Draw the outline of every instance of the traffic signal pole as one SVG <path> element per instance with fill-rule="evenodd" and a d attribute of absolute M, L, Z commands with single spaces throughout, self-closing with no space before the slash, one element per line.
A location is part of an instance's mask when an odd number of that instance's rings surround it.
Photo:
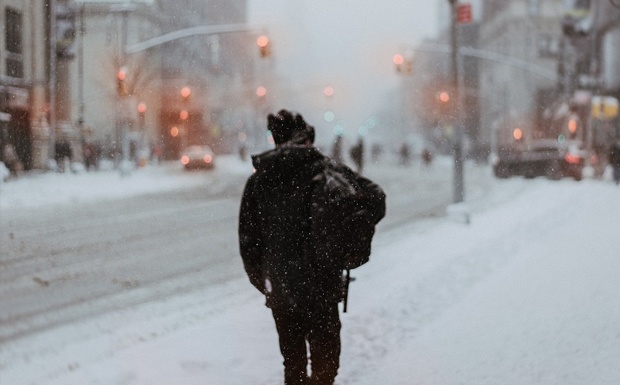
<path fill-rule="evenodd" d="M 56 69 L 57 65 L 56 60 L 56 36 L 57 32 L 56 17 L 56 0 L 50 0 L 49 5 L 50 20 L 49 21 L 49 59 L 48 97 L 49 123 L 49 142 L 48 167 L 55 163 L 56 123 Z"/>
<path fill-rule="evenodd" d="M 463 126 L 460 120 L 460 99 L 458 69 L 458 54 L 457 31 L 457 0 L 447 0 L 450 2 L 451 12 L 450 32 L 451 38 L 451 63 L 454 100 L 453 106 L 454 110 L 452 114 L 453 128 L 455 135 L 453 146 L 454 156 L 454 170 L 453 193 L 453 202 L 458 203 L 464 201 L 464 187 L 463 164 L 462 144 L 463 140 Z"/>

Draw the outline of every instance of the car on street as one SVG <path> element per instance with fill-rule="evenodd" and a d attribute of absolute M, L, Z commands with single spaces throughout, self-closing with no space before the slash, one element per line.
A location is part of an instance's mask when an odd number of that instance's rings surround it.
<path fill-rule="evenodd" d="M 182 153 L 180 160 L 186 170 L 197 169 L 214 169 L 214 154 L 212 150 L 209 146 L 205 145 L 193 145 L 186 148 Z"/>
<path fill-rule="evenodd" d="M 540 139 L 532 142 L 525 148 L 509 148 L 501 150 L 493 159 L 493 170 L 496 177 L 501 178 L 507 178 L 513 176 L 523 176 L 527 178 L 542 176 L 554 180 L 558 180 L 564 177 L 571 177 L 577 180 L 581 180 L 586 157 L 586 153 L 580 141 L 567 141 L 561 142 L 554 139 Z"/>

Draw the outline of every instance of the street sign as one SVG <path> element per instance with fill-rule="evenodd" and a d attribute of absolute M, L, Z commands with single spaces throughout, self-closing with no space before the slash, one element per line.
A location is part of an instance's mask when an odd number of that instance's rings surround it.
<path fill-rule="evenodd" d="M 618 116 L 619 108 L 619 102 L 617 98 L 611 97 L 606 97 L 596 96 L 592 98 L 592 117 L 602 120 L 610 120 Z"/>
<path fill-rule="evenodd" d="M 460 24 L 472 23 L 472 5 L 468 3 L 462 3 L 457 5 L 457 22 Z"/>

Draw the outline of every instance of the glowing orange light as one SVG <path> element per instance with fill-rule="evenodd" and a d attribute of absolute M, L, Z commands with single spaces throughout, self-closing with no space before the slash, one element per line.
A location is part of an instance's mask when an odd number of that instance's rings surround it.
<path fill-rule="evenodd" d="M 265 87 L 261 86 L 259 86 L 256 90 L 256 95 L 260 97 L 264 97 L 266 95 L 267 91 Z"/>
<path fill-rule="evenodd" d="M 262 35 L 257 38 L 257 45 L 262 48 L 266 47 L 269 43 L 269 39 L 266 36 Z"/>
<path fill-rule="evenodd" d="M 181 161 L 183 165 L 187 165 L 189 162 L 189 157 L 184 155 L 183 157 L 182 155 Z"/>
<path fill-rule="evenodd" d="M 212 160 L 212 156 L 210 154 L 206 154 L 203 158 L 204 162 L 207 163 L 211 163 Z"/>
<path fill-rule="evenodd" d="M 181 120 L 187 120 L 189 115 L 188 112 L 189 111 L 184 110 L 180 111 L 180 112 L 179 116 Z"/>
<path fill-rule="evenodd" d="M 334 95 L 334 91 L 333 87 L 329 86 L 324 88 L 324 95 L 329 97 Z"/>
<path fill-rule="evenodd" d="M 123 68 L 122 68 L 117 72 L 117 76 L 118 80 L 123 81 L 126 79 L 126 70 Z"/>
<path fill-rule="evenodd" d="M 450 101 L 450 97 L 449 93 L 444 91 L 445 92 L 441 92 L 439 96 L 440 101 L 446 103 Z"/>
<path fill-rule="evenodd" d="M 173 137 L 177 137 L 179 135 L 179 131 L 178 127 L 174 126 L 175 127 L 172 127 L 170 131 L 170 135 Z"/>
<path fill-rule="evenodd" d="M 518 140 L 522 139 L 523 135 L 523 131 L 519 128 L 515 128 L 513 131 L 513 137 L 517 140 Z"/>
<path fill-rule="evenodd" d="M 188 98 L 191 94 L 191 89 L 188 87 L 183 87 L 181 90 L 181 96 L 184 98 Z"/>
<path fill-rule="evenodd" d="M 146 104 L 144 103 L 139 103 L 137 107 L 138 112 L 142 114 L 146 112 L 147 108 Z"/>
<path fill-rule="evenodd" d="M 568 163 L 574 164 L 578 164 L 580 161 L 580 160 L 579 156 L 571 154 L 566 154 L 565 159 Z"/>
<path fill-rule="evenodd" d="M 396 54 L 395 56 L 394 54 L 393 60 L 396 65 L 402 65 L 404 62 L 404 57 L 402 55 L 398 54 Z"/>
<path fill-rule="evenodd" d="M 570 119 L 568 123 L 568 128 L 569 132 L 574 133 L 576 132 L 577 128 L 577 121 L 574 119 Z"/>

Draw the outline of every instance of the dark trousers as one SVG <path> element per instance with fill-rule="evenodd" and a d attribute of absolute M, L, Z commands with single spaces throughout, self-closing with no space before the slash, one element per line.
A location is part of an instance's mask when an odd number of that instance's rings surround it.
<path fill-rule="evenodd" d="M 272 309 L 273 314 L 279 336 L 280 349 L 284 359 L 285 373 L 285 385 L 299 385 L 303 384 L 322 385 L 332 385 L 336 376 L 339 365 L 339 358 L 341 346 L 340 341 L 340 334 L 341 324 L 339 319 L 338 304 L 333 304 L 318 306 L 308 311 L 302 311 L 290 309 Z M 307 373 L 308 355 L 306 341 L 309 347 L 312 375 L 311 382 L 308 382 Z"/>

